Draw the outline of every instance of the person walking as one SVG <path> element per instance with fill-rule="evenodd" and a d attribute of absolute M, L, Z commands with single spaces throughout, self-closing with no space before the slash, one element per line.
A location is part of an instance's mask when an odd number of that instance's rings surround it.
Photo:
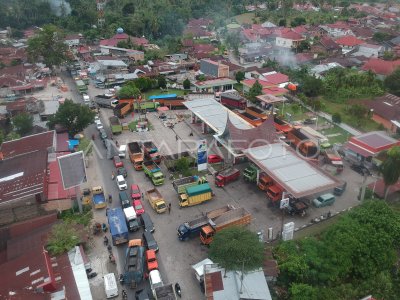
<path fill-rule="evenodd" d="M 170 214 L 171 210 L 171 203 L 169 203 L 168 206 L 168 214 Z"/>
<path fill-rule="evenodd" d="M 178 136 L 176 134 L 175 138 L 176 136 L 176 141 L 178 141 Z"/>
<path fill-rule="evenodd" d="M 115 174 L 113 170 L 112 173 L 111 179 L 114 180 L 115 176 Z"/>

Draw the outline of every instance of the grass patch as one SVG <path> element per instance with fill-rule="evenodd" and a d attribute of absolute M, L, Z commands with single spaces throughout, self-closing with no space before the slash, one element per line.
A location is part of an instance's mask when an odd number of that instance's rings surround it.
<path fill-rule="evenodd" d="M 249 24 L 253 24 L 253 20 L 255 17 L 255 13 L 253 12 L 248 12 L 250 13 L 246 13 L 239 15 L 235 16 L 234 18 L 238 24 L 242 24 L 241 25 L 245 23 Z"/>
<path fill-rule="evenodd" d="M 84 213 L 80 214 L 76 203 L 73 208 L 65 211 L 62 211 L 60 215 L 62 220 L 66 221 L 67 222 L 75 222 L 82 225 L 87 226 L 89 225 L 93 217 L 93 215 L 92 210 L 90 205 L 84 205 L 83 208 L 83 212 Z"/>
<path fill-rule="evenodd" d="M 168 94 L 177 94 L 177 96 L 183 96 L 185 92 L 184 90 L 178 89 L 173 89 L 163 90 L 163 91 L 159 89 L 153 89 L 144 93 L 145 99 L 148 99 L 150 96 Z"/>
<path fill-rule="evenodd" d="M 292 238 L 295 240 L 299 240 L 303 238 L 313 236 L 317 236 L 320 234 L 329 227 L 335 224 L 336 224 L 339 219 L 339 214 L 328 219 L 314 225 L 309 226 L 294 233 L 294 237 Z"/>
<path fill-rule="evenodd" d="M 329 135 L 339 134 L 341 135 L 333 136 L 328 136 L 329 142 L 332 144 L 342 144 L 348 141 L 348 140 L 352 135 L 350 134 L 346 131 L 339 127 L 335 125 L 334 126 L 334 127 L 318 130 L 320 132 L 324 135 L 326 136 Z"/>

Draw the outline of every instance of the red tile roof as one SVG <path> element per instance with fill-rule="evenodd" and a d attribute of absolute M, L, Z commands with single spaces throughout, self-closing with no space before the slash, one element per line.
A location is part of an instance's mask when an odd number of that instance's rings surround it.
<path fill-rule="evenodd" d="M 262 90 L 262 93 L 266 95 L 271 95 L 275 96 L 282 95 L 286 94 L 288 91 L 287 89 L 278 87 L 267 87 Z"/>
<path fill-rule="evenodd" d="M 68 133 L 60 133 L 56 134 L 56 147 L 55 151 L 58 152 L 69 152 L 69 148 L 68 139 L 69 141 Z"/>
<path fill-rule="evenodd" d="M 57 160 L 53 161 L 48 164 L 49 176 L 48 183 L 47 200 L 51 201 L 52 200 L 61 200 L 70 198 L 76 196 L 75 188 L 71 188 L 66 190 L 64 190 L 63 185 L 61 174 Z M 69 153 L 63 153 L 59 155 L 56 156 L 58 156 L 67 154 Z"/>
<path fill-rule="evenodd" d="M 22 154 L 32 152 L 38 150 L 46 150 L 49 148 L 54 146 L 54 137 L 55 131 L 48 131 L 46 132 L 37 134 L 24 137 L 16 140 L 5 142 L 2 144 L 0 149 L 2 154 L 4 158 L 10 158 Z"/>
<path fill-rule="evenodd" d="M 267 82 L 268 82 L 272 84 L 276 85 L 288 82 L 289 81 L 289 77 L 287 75 L 280 73 L 276 73 L 268 75 L 263 75 Z"/>
<path fill-rule="evenodd" d="M 361 40 L 356 38 L 356 37 L 349 35 L 348 36 L 344 36 L 337 39 L 336 40 L 335 42 L 339 45 L 350 47 L 355 47 L 353 46 L 359 45 L 364 43 L 365 42 Z"/>
<path fill-rule="evenodd" d="M 290 30 L 291 31 L 284 31 L 277 35 L 279 36 L 279 37 L 292 40 L 301 40 L 305 39 L 302 35 L 294 31 Z"/>
<path fill-rule="evenodd" d="M 361 69 L 365 71 L 369 70 L 375 73 L 375 74 L 387 76 L 394 72 L 399 66 L 400 68 L 400 60 L 392 61 L 386 61 L 381 59 L 375 58 L 371 58 L 363 65 Z"/>

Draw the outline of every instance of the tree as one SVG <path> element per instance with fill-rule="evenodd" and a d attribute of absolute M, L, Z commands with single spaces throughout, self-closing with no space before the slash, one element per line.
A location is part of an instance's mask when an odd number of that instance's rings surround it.
<path fill-rule="evenodd" d="M 332 122 L 337 123 L 335 124 L 340 124 L 342 120 L 341 115 L 341 114 L 337 112 L 338 113 L 334 113 L 332 116 Z"/>
<path fill-rule="evenodd" d="M 286 19 L 280 19 L 278 25 L 280 27 L 286 27 Z"/>
<path fill-rule="evenodd" d="M 313 76 L 307 75 L 303 80 L 301 87 L 302 92 L 307 96 L 310 97 L 315 97 L 323 93 L 324 86 L 322 80 L 317 78 Z"/>
<path fill-rule="evenodd" d="M 349 114 L 356 118 L 356 119 L 361 120 L 364 118 L 367 112 L 367 108 L 364 107 L 364 106 L 357 104 L 353 105 L 351 105 L 349 109 Z"/>
<path fill-rule="evenodd" d="M 33 127 L 33 116 L 27 113 L 22 113 L 17 115 L 11 119 L 16 130 L 19 135 L 23 136 L 31 132 L 31 131 Z"/>
<path fill-rule="evenodd" d="M 305 25 L 307 22 L 305 18 L 303 17 L 295 17 L 291 22 L 291 27 L 296 27 L 301 25 Z"/>
<path fill-rule="evenodd" d="M 239 84 L 242 80 L 246 79 L 245 78 L 245 73 L 242 71 L 238 71 L 237 73 L 236 71 L 235 78 Z"/>
<path fill-rule="evenodd" d="M 290 299 L 295 300 L 314 300 L 318 299 L 317 295 L 317 289 L 307 284 L 297 283 L 293 283 L 290 287 Z"/>
<path fill-rule="evenodd" d="M 167 82 L 165 76 L 161 75 L 159 77 L 158 75 L 157 82 L 159 87 L 162 88 L 166 88 L 167 84 Z"/>
<path fill-rule="evenodd" d="M 209 253 L 210 258 L 228 271 L 236 270 L 245 272 L 255 270 L 262 266 L 262 263 L 264 259 L 264 248 L 262 243 L 260 242 L 257 234 L 243 227 L 238 226 L 234 226 L 222 230 L 216 233 L 211 244 Z"/>
<path fill-rule="evenodd" d="M 256 102 L 256 96 L 258 96 L 262 94 L 262 85 L 256 79 L 256 81 L 250 89 L 248 93 L 248 97 L 251 102 Z"/>
<path fill-rule="evenodd" d="M 306 50 L 310 50 L 311 46 L 309 41 L 305 40 L 301 41 L 297 47 L 297 49 L 296 49 L 298 52 L 302 52 Z"/>
<path fill-rule="evenodd" d="M 12 131 L 6 135 L 5 140 L 6 141 L 11 141 L 17 139 L 19 139 L 21 136 L 16 132 Z"/>
<path fill-rule="evenodd" d="M 0 129 L 0 147 L 3 142 L 4 140 L 4 134 L 3 130 Z"/>
<path fill-rule="evenodd" d="M 397 68 L 393 73 L 386 77 L 384 81 L 384 85 L 389 91 L 389 92 L 398 96 L 400 96 L 400 68 Z"/>
<path fill-rule="evenodd" d="M 394 184 L 399 180 L 400 174 L 400 148 L 399 146 L 395 146 L 388 150 L 388 155 L 386 159 L 382 164 L 380 168 L 380 172 L 382 173 L 385 185 L 385 199 L 387 198 L 388 190 L 389 192 L 389 187 Z"/>
<path fill-rule="evenodd" d="M 124 85 L 119 89 L 117 94 L 120 99 L 132 98 L 136 98 L 140 95 L 140 91 L 132 81 L 130 81 Z"/>
<path fill-rule="evenodd" d="M 44 62 L 48 67 L 53 68 L 53 66 L 58 66 L 67 61 L 68 59 L 67 52 L 68 48 L 64 41 L 65 34 L 58 28 L 54 25 L 45 25 L 42 29 L 37 35 L 32 38 L 28 40 L 28 46 L 27 50 L 30 61 L 34 62 L 38 62 L 42 57 Z"/>
<path fill-rule="evenodd" d="M 153 86 L 155 86 L 156 82 L 151 79 L 147 77 L 141 77 L 139 78 L 138 78 L 133 81 L 136 87 L 142 92 L 148 91 L 149 90 L 153 88 Z"/>
<path fill-rule="evenodd" d="M 94 122 L 95 112 L 91 111 L 87 105 L 83 105 L 73 102 L 72 100 L 66 99 L 64 103 L 60 105 L 55 115 L 50 117 L 48 124 L 50 128 L 54 128 L 55 125 L 58 124 L 62 125 L 67 128 L 68 131 L 72 136 L 79 132 L 83 131 L 88 125 Z"/>
<path fill-rule="evenodd" d="M 70 250 L 80 242 L 79 234 L 76 230 L 76 222 L 62 222 L 64 223 L 57 224 L 53 226 L 48 242 L 47 248 L 52 255 L 59 255 L 66 252 Z"/>
<path fill-rule="evenodd" d="M 191 85 L 191 83 L 189 79 L 187 77 L 183 82 L 183 87 L 185 90 L 189 90 Z"/>

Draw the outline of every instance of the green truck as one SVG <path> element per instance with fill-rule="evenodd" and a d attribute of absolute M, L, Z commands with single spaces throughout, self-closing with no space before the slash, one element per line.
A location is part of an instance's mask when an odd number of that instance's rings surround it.
<path fill-rule="evenodd" d="M 145 110 L 154 111 L 161 105 L 157 102 L 145 101 L 147 102 L 141 102 L 139 103 L 135 102 L 134 105 L 134 109 L 137 110 Z"/>
<path fill-rule="evenodd" d="M 143 164 L 142 164 L 145 175 L 150 178 L 153 184 L 157 186 L 160 185 L 162 185 L 164 182 L 164 176 L 159 167 L 155 162 L 151 161 L 144 161 Z"/>
<path fill-rule="evenodd" d="M 201 177 L 194 175 L 195 176 L 191 176 L 177 179 L 172 182 L 174 183 L 172 183 L 175 190 L 178 194 L 182 194 L 186 192 L 186 188 L 188 187 L 197 185 L 202 184 L 207 182 L 207 180 L 205 177 Z"/>
<path fill-rule="evenodd" d="M 185 188 L 185 192 L 179 195 L 180 199 L 179 200 L 179 206 L 182 207 L 186 207 L 196 205 L 211 200 L 213 195 L 210 187 L 208 183 L 204 183 L 202 184 L 186 187 Z"/>
<path fill-rule="evenodd" d="M 81 94 L 86 93 L 88 89 L 87 85 L 81 80 L 76 80 L 75 82 L 78 90 Z"/>
<path fill-rule="evenodd" d="M 196 158 L 191 155 L 188 151 L 184 151 L 184 152 L 164 156 L 163 159 L 165 165 L 169 171 L 174 172 L 176 171 L 176 166 L 180 159 L 186 159 L 188 163 L 189 167 L 195 167 L 196 165 Z"/>
<path fill-rule="evenodd" d="M 118 134 L 122 133 L 122 126 L 118 118 L 119 117 L 113 116 L 112 115 L 109 119 L 110 125 L 111 130 L 113 134 Z"/>
<path fill-rule="evenodd" d="M 244 170 L 243 175 L 245 181 L 248 182 L 256 182 L 257 180 L 258 168 L 253 164 L 249 164 L 249 166 Z"/>

